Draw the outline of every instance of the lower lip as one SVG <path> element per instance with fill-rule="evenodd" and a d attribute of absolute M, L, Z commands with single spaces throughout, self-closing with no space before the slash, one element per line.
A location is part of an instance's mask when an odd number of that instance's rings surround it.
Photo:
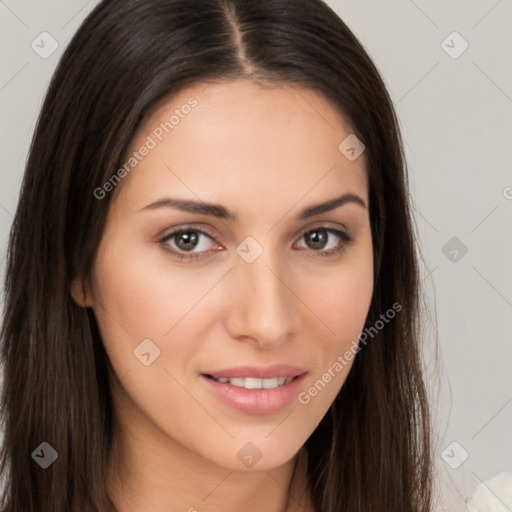
<path fill-rule="evenodd" d="M 243 387 L 234 386 L 228 383 L 222 383 L 215 380 L 204 375 L 200 376 L 202 381 L 225 403 L 238 410 L 250 414 L 271 414 L 279 411 L 292 403 L 297 397 L 306 375 L 306 373 L 296 377 L 287 384 L 271 389 L 247 389 Z"/>

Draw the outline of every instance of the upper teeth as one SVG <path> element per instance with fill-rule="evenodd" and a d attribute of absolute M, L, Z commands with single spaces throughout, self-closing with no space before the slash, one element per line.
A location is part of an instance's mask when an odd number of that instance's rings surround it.
<path fill-rule="evenodd" d="M 277 377 L 264 379 L 248 377 L 249 378 L 220 378 L 212 377 L 217 381 L 223 383 L 228 383 L 234 386 L 241 387 L 248 389 L 272 389 L 281 386 L 290 382 L 294 377 Z"/>

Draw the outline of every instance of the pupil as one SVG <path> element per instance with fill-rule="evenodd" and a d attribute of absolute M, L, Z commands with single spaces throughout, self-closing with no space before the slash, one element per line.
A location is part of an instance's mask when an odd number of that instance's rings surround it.
<path fill-rule="evenodd" d="M 195 232 L 184 232 L 179 235 L 176 243 L 180 249 L 187 251 L 193 249 L 197 245 L 198 239 L 198 234 Z M 184 243 L 180 243 L 183 239 Z"/>
<path fill-rule="evenodd" d="M 324 230 L 315 230 L 305 235 L 307 243 L 309 243 L 312 248 L 319 249 L 323 248 L 327 242 L 327 232 Z"/>

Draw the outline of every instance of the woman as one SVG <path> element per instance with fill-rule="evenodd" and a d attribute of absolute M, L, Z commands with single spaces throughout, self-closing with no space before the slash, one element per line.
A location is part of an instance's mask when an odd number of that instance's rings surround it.
<path fill-rule="evenodd" d="M 31 148 L 9 246 L 1 353 L 5 370 L 2 405 L 5 435 L 1 463 L 5 487 L 1 510 L 15 512 L 212 510 L 353 512 L 430 510 L 431 479 L 428 410 L 418 347 L 418 275 L 401 140 L 392 104 L 379 74 L 359 42 L 333 11 L 319 0 L 267 1 L 209 0 L 112 0 L 101 2 L 86 19 L 64 53 L 47 94 Z"/>

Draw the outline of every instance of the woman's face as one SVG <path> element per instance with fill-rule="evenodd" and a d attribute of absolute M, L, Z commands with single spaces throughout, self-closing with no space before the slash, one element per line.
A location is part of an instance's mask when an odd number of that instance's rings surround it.
<path fill-rule="evenodd" d="M 365 154 L 358 155 L 352 138 L 338 147 L 353 131 L 340 114 L 320 95 L 298 87 L 280 86 L 263 88 L 247 80 L 212 85 L 198 84 L 159 104 L 132 141 L 125 168 L 97 196 L 114 193 L 106 225 L 86 289 L 86 304 L 92 307 L 116 377 L 113 381 L 114 402 L 123 429 L 158 452 L 177 452 L 234 470 L 267 469 L 282 465 L 294 456 L 322 419 L 342 386 L 350 368 L 358 334 L 362 331 L 372 296 L 373 266 Z M 346 199 L 328 207 L 318 207 L 342 196 Z"/>

